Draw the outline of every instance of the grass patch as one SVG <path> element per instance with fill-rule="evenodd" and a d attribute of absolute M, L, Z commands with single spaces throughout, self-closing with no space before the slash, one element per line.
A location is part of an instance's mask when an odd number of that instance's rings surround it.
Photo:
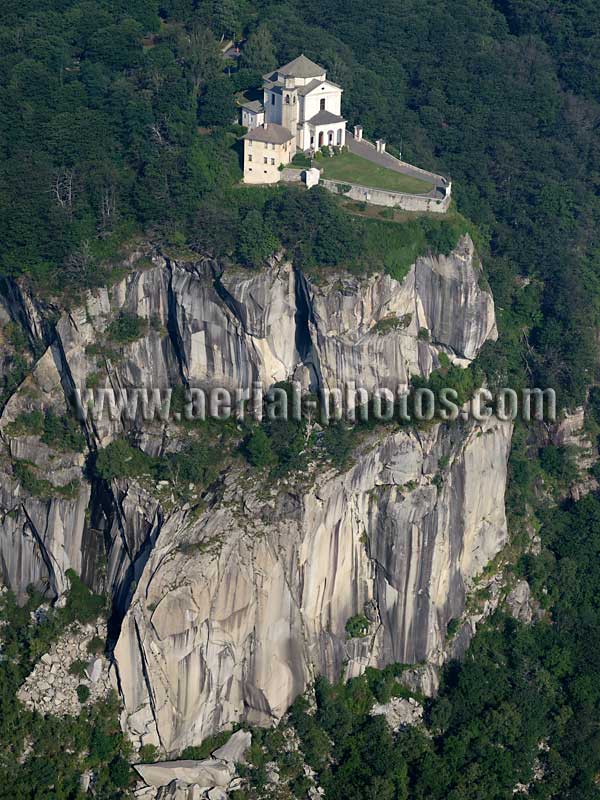
<path fill-rule="evenodd" d="M 434 184 L 388 169 L 348 151 L 339 155 L 322 159 L 319 164 L 323 171 L 322 177 L 329 180 L 345 181 L 379 189 L 416 194 L 427 194 L 432 188 Z"/>

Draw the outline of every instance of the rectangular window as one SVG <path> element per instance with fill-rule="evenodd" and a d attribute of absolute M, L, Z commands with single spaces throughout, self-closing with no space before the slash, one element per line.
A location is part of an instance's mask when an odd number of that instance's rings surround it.
<path fill-rule="evenodd" d="M 271 165 L 275 165 L 275 159 L 273 158 L 271 158 Z"/>
<path fill-rule="evenodd" d="M 266 157 L 264 157 L 264 164 L 267 164 L 268 162 L 268 158 Z"/>
<path fill-rule="evenodd" d="M 248 161 L 251 162 L 252 160 L 252 154 L 249 154 L 248 157 Z"/>
<path fill-rule="evenodd" d="M 321 98 L 320 101 L 320 110 L 325 110 L 325 98 Z"/>
<path fill-rule="evenodd" d="M 272 93 L 271 98 L 271 104 L 274 105 L 275 103 L 275 95 L 276 94 Z"/>

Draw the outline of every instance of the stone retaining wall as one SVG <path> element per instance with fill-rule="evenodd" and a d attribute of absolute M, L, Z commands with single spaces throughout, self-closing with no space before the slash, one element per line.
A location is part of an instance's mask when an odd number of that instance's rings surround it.
<path fill-rule="evenodd" d="M 281 171 L 281 180 L 285 182 L 301 182 L 304 169 L 296 169 L 289 167 L 287 167 Z"/>
<path fill-rule="evenodd" d="M 397 208 L 408 211 L 425 211 L 433 213 L 446 213 L 451 203 L 451 196 L 449 192 L 444 198 L 438 198 L 427 195 L 416 195 L 390 191 L 325 179 L 321 179 L 320 184 L 333 193 L 340 194 L 359 202 L 366 202 L 370 204 Z"/>

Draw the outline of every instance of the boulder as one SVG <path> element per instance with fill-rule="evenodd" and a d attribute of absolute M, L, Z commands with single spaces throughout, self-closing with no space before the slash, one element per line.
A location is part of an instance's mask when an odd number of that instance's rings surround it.
<path fill-rule="evenodd" d="M 205 788 L 218 787 L 226 787 L 234 775 L 234 768 L 225 762 L 214 759 L 207 759 L 203 760 L 189 760 L 169 761 L 147 764 L 135 764 L 135 769 L 147 785 L 158 787 L 167 786 L 174 781 L 179 781 L 184 784 L 190 785 L 195 784 Z"/>
<path fill-rule="evenodd" d="M 245 763 L 244 759 L 244 755 L 250 747 L 252 742 L 252 736 L 250 732 L 241 730 L 233 734 L 226 744 L 213 752 L 212 757 L 232 764 L 239 763 Z"/>
<path fill-rule="evenodd" d="M 384 716 L 391 729 L 396 732 L 403 727 L 412 726 L 422 721 L 423 715 L 423 707 L 415 699 L 393 698 L 386 704 L 375 704 L 371 710 L 371 716 Z"/>

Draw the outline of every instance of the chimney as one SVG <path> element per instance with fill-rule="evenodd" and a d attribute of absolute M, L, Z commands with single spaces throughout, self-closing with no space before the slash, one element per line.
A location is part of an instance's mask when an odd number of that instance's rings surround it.
<path fill-rule="evenodd" d="M 363 130 L 362 126 L 358 125 L 354 125 L 354 137 L 355 141 L 360 141 L 362 140 Z"/>
<path fill-rule="evenodd" d="M 377 139 L 375 143 L 376 147 L 376 151 L 379 153 L 383 153 L 385 152 L 386 144 L 384 140 L 378 139 Z"/>

